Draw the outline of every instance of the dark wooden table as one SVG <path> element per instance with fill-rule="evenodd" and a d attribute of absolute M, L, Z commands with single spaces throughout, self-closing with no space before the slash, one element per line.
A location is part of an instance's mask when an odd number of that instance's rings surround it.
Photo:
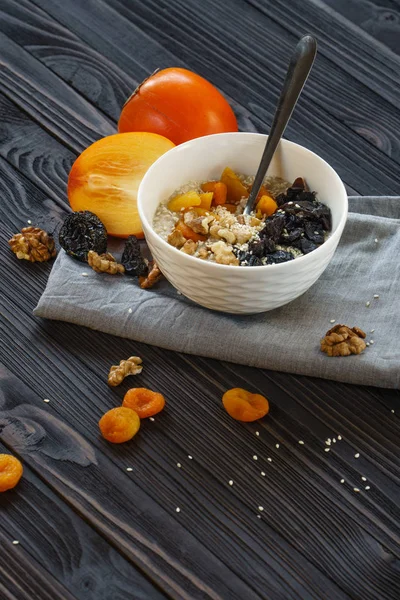
<path fill-rule="evenodd" d="M 7 600 L 95 600 L 183 598 L 238 599 L 398 600 L 400 596 L 399 495 L 400 487 L 399 424 L 400 392 L 355 386 L 261 370 L 177 354 L 58 322 L 44 322 L 31 314 L 44 288 L 52 265 L 18 262 L 8 249 L 7 240 L 29 222 L 55 230 L 67 211 L 66 180 L 75 157 L 93 141 L 114 131 L 121 106 L 134 87 L 157 67 L 186 66 L 209 78 L 231 99 L 242 129 L 266 132 L 291 50 L 300 34 L 311 32 L 319 39 L 319 58 L 286 135 L 322 155 L 338 170 L 352 194 L 399 194 L 400 132 L 400 0 L 62 0 L 2 0 L 0 26 L 1 347 L 0 450 L 22 458 L 25 475 L 16 490 L 0 495 L 0 598 Z M 147 363 L 141 381 L 144 386 L 165 390 L 169 408 L 142 427 L 142 432 L 131 444 L 112 446 L 99 437 L 97 422 L 102 413 L 119 403 L 130 383 L 111 390 L 104 381 L 110 365 L 135 353 Z M 234 386 L 250 387 L 267 395 L 272 404 L 269 418 L 249 426 L 235 423 L 220 409 L 223 390 Z M 324 452 L 324 439 L 336 437 L 330 452 Z"/>

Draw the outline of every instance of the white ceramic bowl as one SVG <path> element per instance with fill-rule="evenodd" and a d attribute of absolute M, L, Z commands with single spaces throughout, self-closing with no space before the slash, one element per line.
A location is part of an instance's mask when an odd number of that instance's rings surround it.
<path fill-rule="evenodd" d="M 309 254 L 285 263 L 255 267 L 233 267 L 202 260 L 181 252 L 162 239 L 153 229 L 152 224 L 154 215 L 159 203 L 166 199 L 178 188 L 191 181 L 205 181 L 219 178 L 223 169 L 227 166 L 240 173 L 254 175 L 258 167 L 267 137 L 261 134 L 240 132 L 211 135 L 195 139 L 174 148 L 163 155 L 149 168 L 140 185 L 138 195 L 138 208 L 146 239 L 155 260 L 166 277 L 177 290 L 200 305 L 215 310 L 239 314 L 250 314 L 272 310 L 293 300 L 305 292 L 320 276 L 327 266 L 336 249 L 346 221 L 348 209 L 347 195 L 343 183 L 332 167 L 316 154 L 299 145 L 286 140 L 282 140 L 267 174 L 282 177 L 291 183 L 298 176 L 304 177 L 311 189 L 317 191 L 318 199 L 330 207 L 332 214 L 332 233 L 325 243 Z"/>

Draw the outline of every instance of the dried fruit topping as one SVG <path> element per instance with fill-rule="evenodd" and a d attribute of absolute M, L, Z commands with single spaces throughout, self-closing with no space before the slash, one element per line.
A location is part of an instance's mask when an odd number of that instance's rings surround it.
<path fill-rule="evenodd" d="M 121 260 L 121 262 L 125 269 L 125 273 L 132 276 L 141 277 L 146 276 L 148 272 L 148 267 L 147 263 L 142 255 L 140 245 L 138 240 L 135 235 L 130 235 L 126 241 Z"/>
<path fill-rule="evenodd" d="M 277 243 L 285 227 L 285 215 L 280 213 L 276 213 L 270 217 L 266 219 L 264 228 L 259 233 L 260 238 L 267 238 Z"/>
<path fill-rule="evenodd" d="M 143 368 L 142 365 L 142 359 L 139 357 L 133 356 L 125 360 L 120 361 L 119 365 L 113 365 L 110 369 L 108 377 L 108 384 L 111 386 L 117 386 L 123 381 L 126 376 L 140 374 Z"/>
<path fill-rule="evenodd" d="M 14 235 L 8 242 L 13 253 L 15 253 L 18 259 L 24 259 L 33 262 L 44 262 L 56 256 L 56 252 L 54 240 L 52 236 L 40 228 L 30 226 L 22 229 L 20 233 Z"/>
<path fill-rule="evenodd" d="M 15 457 L 11 455 L 7 454 L 0 454 L 0 492 L 4 492 L 15 487 L 18 483 L 23 473 L 23 467 L 21 462 Z"/>
<path fill-rule="evenodd" d="M 148 275 L 145 277 L 139 277 L 139 284 L 142 289 L 147 289 L 153 287 L 162 277 L 162 273 L 159 268 L 155 261 L 152 261 L 149 265 L 150 269 Z"/>
<path fill-rule="evenodd" d="M 66 253 L 74 258 L 83 262 L 87 262 L 88 253 L 91 249 L 99 254 L 105 253 L 107 249 L 107 232 L 105 227 L 101 221 L 96 215 L 89 211 L 79 211 L 68 215 L 65 219 L 59 234 L 59 242 Z"/>
<path fill-rule="evenodd" d="M 320 342 L 321 350 L 329 356 L 348 356 L 352 354 L 360 354 L 366 347 L 364 340 L 366 336 L 364 331 L 357 327 L 350 328 L 347 326 L 338 324 L 329 330 Z"/>
<path fill-rule="evenodd" d="M 265 416 L 269 411 L 269 402 L 265 397 L 259 394 L 254 394 L 241 388 L 234 388 L 227 391 L 223 396 L 222 401 L 225 409 L 231 417 L 237 420 L 245 422 L 251 422 L 259 419 Z"/>
<path fill-rule="evenodd" d="M 138 414 L 141 419 L 153 416 L 163 410 L 165 403 L 165 399 L 163 395 L 146 388 L 132 388 L 124 395 L 123 406 L 132 409 Z"/>
<path fill-rule="evenodd" d="M 102 436 L 108 441 L 114 443 L 122 443 L 128 441 L 134 437 L 140 428 L 140 419 L 137 413 L 130 408 L 124 407 L 118 407 L 107 411 L 99 421 L 99 426 Z"/>
<path fill-rule="evenodd" d="M 108 253 L 102 254 L 100 255 L 92 250 L 88 252 L 88 262 L 89 266 L 91 266 L 93 270 L 99 273 L 106 273 L 114 275 L 117 274 L 123 274 L 125 270 L 122 264 L 117 263 L 115 259 L 112 254 Z"/>
<path fill-rule="evenodd" d="M 266 264 L 277 264 L 289 261 L 289 260 L 293 260 L 294 258 L 293 254 L 289 252 L 280 250 L 278 250 L 274 252 L 266 255 Z"/>

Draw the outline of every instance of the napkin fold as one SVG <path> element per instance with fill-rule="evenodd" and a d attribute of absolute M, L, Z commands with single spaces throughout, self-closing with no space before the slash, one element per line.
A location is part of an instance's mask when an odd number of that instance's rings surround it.
<path fill-rule="evenodd" d="M 90 267 L 74 260 L 61 251 L 56 259 L 45 290 L 34 312 L 36 316 L 70 322 L 115 335 L 177 351 L 263 368 L 330 379 L 344 382 L 390 388 L 400 388 L 400 328 L 399 309 L 400 287 L 400 197 L 350 197 L 348 220 L 338 248 L 330 264 L 317 282 L 303 295 L 286 306 L 262 314 L 241 316 L 219 313 L 200 307 L 180 294 L 165 280 L 150 290 L 141 290 L 134 278 L 95 273 Z M 320 351 L 320 340 L 335 322 L 358 327 L 366 332 L 369 345 L 362 354 L 345 357 L 329 357 Z M 122 243 L 117 250 L 122 251 Z"/>

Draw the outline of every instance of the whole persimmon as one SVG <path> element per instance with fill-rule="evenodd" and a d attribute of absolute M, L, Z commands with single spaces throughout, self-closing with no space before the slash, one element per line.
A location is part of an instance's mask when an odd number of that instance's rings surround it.
<path fill-rule="evenodd" d="M 141 419 L 153 416 L 163 410 L 165 403 L 165 399 L 162 394 L 146 388 L 131 388 L 125 395 L 123 402 L 123 406 L 133 409 L 138 414 Z"/>
<path fill-rule="evenodd" d="M 222 401 L 225 409 L 230 416 L 236 420 L 247 422 L 251 422 L 259 419 L 265 416 L 269 411 L 269 402 L 265 397 L 259 394 L 255 394 L 241 388 L 232 388 L 223 395 Z"/>
<path fill-rule="evenodd" d="M 124 105 L 119 119 L 118 128 L 119 132 L 140 131 L 145 131 L 157 133 L 166 137 L 177 144 L 199 137 L 211 134 L 227 132 L 236 132 L 238 128 L 237 121 L 233 111 L 226 99 L 211 83 L 196 73 L 182 68 L 172 67 L 155 72 L 138 87 Z"/>
<path fill-rule="evenodd" d="M 174 147 L 174 143 L 162 136 L 154 133 L 138 132 L 134 133 L 121 133 L 105 137 L 97 141 L 87 148 L 75 161 L 70 172 L 68 182 L 68 198 L 73 211 L 83 211 L 87 210 L 98 216 L 105 226 L 109 235 L 125 238 L 132 234 L 138 237 L 143 237 L 143 232 L 137 209 L 137 200 L 138 188 L 148 168 L 163 154 Z"/>
<path fill-rule="evenodd" d="M 137 413 L 130 408 L 124 407 L 117 407 L 106 412 L 99 421 L 99 426 L 102 436 L 108 441 L 114 443 L 122 443 L 128 441 L 134 437 L 140 428 L 140 419 Z"/>
<path fill-rule="evenodd" d="M 21 462 L 15 457 L 11 455 L 7 454 L 0 454 L 0 492 L 4 492 L 13 488 L 17 485 L 22 476 L 23 472 L 23 467 Z"/>

